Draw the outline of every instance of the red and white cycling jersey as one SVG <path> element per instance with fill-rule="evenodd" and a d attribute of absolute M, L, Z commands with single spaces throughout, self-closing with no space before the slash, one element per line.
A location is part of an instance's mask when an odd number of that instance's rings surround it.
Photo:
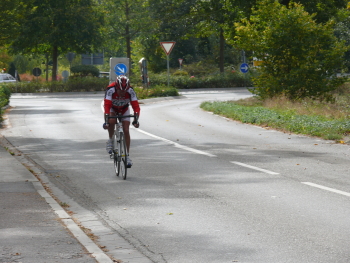
<path fill-rule="evenodd" d="M 140 109 L 137 97 L 135 92 L 132 87 L 126 90 L 125 94 L 123 97 L 119 96 L 116 89 L 115 82 L 112 82 L 107 88 L 106 93 L 105 91 L 104 106 L 104 110 L 105 114 L 110 114 L 111 109 L 118 113 L 123 114 L 129 109 L 129 103 L 132 106 L 134 113 L 140 114 Z"/>

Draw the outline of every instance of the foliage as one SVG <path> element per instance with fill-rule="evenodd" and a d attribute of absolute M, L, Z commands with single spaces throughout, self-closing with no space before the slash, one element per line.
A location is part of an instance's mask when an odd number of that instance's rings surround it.
<path fill-rule="evenodd" d="M 313 1 L 307 0 L 298 0 L 296 2 L 304 6 L 305 10 L 306 11 L 310 14 L 315 14 L 315 18 L 318 23 L 324 23 L 337 16 L 338 10 L 346 8 L 348 1 L 346 0 L 311 0 Z M 294 2 L 291 0 L 280 0 L 281 4 L 283 4 L 287 6 L 289 6 L 291 2 Z"/>
<path fill-rule="evenodd" d="M 71 78 L 66 82 L 59 81 L 53 82 L 42 82 L 38 81 L 24 82 L 19 82 L 15 84 L 8 84 L 7 86 L 11 89 L 12 93 L 29 93 L 52 92 L 65 92 L 98 91 L 104 91 L 106 86 L 109 84 L 109 80 L 105 78 L 87 77 L 80 77 L 76 78 Z"/>
<path fill-rule="evenodd" d="M 26 4 L 18 0 L 0 0 L 0 27 L 1 31 L 0 38 L 0 46 L 7 44 L 17 37 L 20 25 L 19 21 L 21 17 L 24 13 L 26 9 Z"/>
<path fill-rule="evenodd" d="M 251 86 L 252 84 L 250 80 L 250 75 L 246 75 L 239 73 L 230 73 L 228 74 L 221 74 L 209 75 L 201 77 L 177 76 L 171 76 L 170 81 L 170 85 L 179 89 L 187 89 L 210 88 L 225 88 L 236 87 Z M 162 85 L 167 85 L 168 79 L 167 74 L 163 73 L 164 74 L 154 74 L 150 75 L 150 80 L 151 86 Z"/>
<path fill-rule="evenodd" d="M 335 34 L 339 40 L 344 41 L 347 46 L 349 46 L 350 44 L 350 10 L 347 10 L 343 9 L 345 10 L 340 10 L 338 13 L 337 19 L 337 23 L 335 26 Z M 345 54 L 344 58 L 346 67 L 347 67 L 346 72 L 349 72 L 350 68 L 350 52 L 348 49 Z"/>
<path fill-rule="evenodd" d="M 179 96 L 179 94 L 176 88 L 172 87 L 168 87 L 163 85 L 158 85 L 148 89 L 140 88 L 134 88 L 134 89 L 137 94 L 138 99 L 143 99 L 159 97 L 178 96 Z"/>
<path fill-rule="evenodd" d="M 81 76 L 82 77 L 90 75 L 93 76 L 98 77 L 100 73 L 99 69 L 96 67 L 92 65 L 77 65 L 79 66 L 74 66 L 71 68 L 71 72 L 75 75 Z"/>
<path fill-rule="evenodd" d="M 105 0 L 103 6 L 105 10 L 106 19 L 107 23 L 107 38 L 113 40 L 111 44 L 107 44 L 108 47 L 112 48 L 114 47 L 120 50 L 123 55 L 129 58 L 132 58 L 132 41 L 142 32 L 147 32 L 150 28 L 153 22 L 149 17 L 148 12 L 148 1 L 144 0 Z"/>
<path fill-rule="evenodd" d="M 9 87 L 6 86 L 8 85 L 1 85 L 0 88 L 0 108 L 1 108 L 7 105 L 9 101 L 11 95 L 11 91 Z"/>
<path fill-rule="evenodd" d="M 51 53 L 53 62 L 52 77 L 56 80 L 57 64 L 58 54 L 70 51 L 85 53 L 93 50 L 101 46 L 103 40 L 100 29 L 103 24 L 103 17 L 97 8 L 94 0 L 63 0 L 59 1 L 51 0 L 32 0 L 28 1 L 26 11 L 19 22 L 20 25 L 18 37 L 12 42 L 11 46 L 14 53 L 21 52 L 29 54 L 34 53 L 42 54 Z M 24 5 L 21 1 L 18 6 L 22 7 Z"/>
<path fill-rule="evenodd" d="M 331 21 L 324 24 L 319 24 L 314 21 L 314 15 L 309 15 L 300 4 L 291 3 L 288 9 L 277 1 L 265 0 L 261 0 L 249 19 L 244 19 L 235 26 L 237 31 L 236 44 L 244 49 L 253 51 L 256 58 L 265 61 L 258 70 L 261 74 L 254 78 L 254 83 L 257 88 L 253 92 L 263 98 L 273 97 L 279 94 L 283 94 L 291 99 L 297 99 L 307 97 L 315 98 L 320 97 L 328 98 L 328 93 L 344 83 L 345 79 L 336 77 L 336 70 L 340 70 L 343 66 L 342 56 L 347 49 L 343 42 L 339 42 L 333 34 L 333 22 Z"/>
<path fill-rule="evenodd" d="M 178 70 L 174 72 L 173 75 L 176 76 L 187 76 L 190 74 L 186 71 L 182 70 Z"/>
<path fill-rule="evenodd" d="M 2 120 L 3 108 L 4 107 L 7 105 L 8 105 L 11 94 L 11 91 L 9 87 L 6 86 L 8 85 L 1 85 L 0 88 L 0 121 Z"/>
<path fill-rule="evenodd" d="M 329 119 L 323 116 L 312 115 L 314 116 L 296 114 L 295 111 L 282 109 L 283 110 L 270 109 L 260 106 L 245 106 L 239 105 L 233 102 L 205 102 L 201 104 L 201 108 L 214 113 L 246 123 L 264 126 L 265 127 L 270 127 L 281 130 L 301 134 L 321 137 L 325 139 L 338 140 L 342 139 L 345 136 L 350 134 L 350 119 Z"/>
<path fill-rule="evenodd" d="M 11 57 L 8 53 L 7 51 L 6 53 L 6 48 L 4 47 L 0 47 L 0 71 L 4 68 L 8 68 L 8 67 L 10 63 L 12 58 Z"/>

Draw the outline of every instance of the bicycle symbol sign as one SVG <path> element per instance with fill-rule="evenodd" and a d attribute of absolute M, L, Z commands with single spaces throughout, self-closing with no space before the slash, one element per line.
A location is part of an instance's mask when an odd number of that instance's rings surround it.
<path fill-rule="evenodd" d="M 122 75 L 126 75 L 128 71 L 128 67 L 124 64 L 121 63 L 117 64 L 114 68 L 115 72 L 118 76 Z"/>

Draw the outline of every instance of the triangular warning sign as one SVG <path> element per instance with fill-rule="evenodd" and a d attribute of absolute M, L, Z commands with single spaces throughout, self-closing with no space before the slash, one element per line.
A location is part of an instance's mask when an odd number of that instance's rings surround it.
<path fill-rule="evenodd" d="M 169 55 L 171 52 L 176 42 L 172 41 L 168 41 L 170 42 L 160 42 L 161 45 L 166 54 Z"/>

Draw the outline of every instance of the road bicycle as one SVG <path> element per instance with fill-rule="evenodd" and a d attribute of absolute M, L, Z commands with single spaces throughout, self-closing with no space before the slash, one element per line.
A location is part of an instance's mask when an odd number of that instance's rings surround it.
<path fill-rule="evenodd" d="M 135 117 L 137 122 L 137 116 L 133 115 L 117 115 L 115 116 L 109 116 L 108 119 L 116 119 L 118 123 L 116 123 L 112 140 L 113 142 L 113 150 L 111 154 L 110 152 L 110 158 L 114 160 L 114 165 L 115 171 L 117 176 L 120 176 L 125 180 L 127 176 L 127 158 L 129 155 L 127 150 L 125 138 L 121 119 L 131 117 Z"/>

